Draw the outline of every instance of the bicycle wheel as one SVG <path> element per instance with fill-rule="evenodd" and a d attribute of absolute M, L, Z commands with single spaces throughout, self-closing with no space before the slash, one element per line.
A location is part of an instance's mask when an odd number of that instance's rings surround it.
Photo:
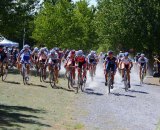
<path fill-rule="evenodd" d="M 52 88 L 55 88 L 56 87 L 55 78 L 53 70 L 51 71 L 50 72 L 50 79 L 49 77 L 50 81 L 50 84 Z"/>
<path fill-rule="evenodd" d="M 26 78 L 25 72 L 25 68 L 23 66 L 22 70 L 22 74 L 23 80 L 24 85 L 26 85 L 26 81 L 25 76 Z"/>
<path fill-rule="evenodd" d="M 40 70 L 40 82 L 44 81 L 42 80 L 43 78 L 43 71 L 41 67 Z"/>
<path fill-rule="evenodd" d="M 144 68 L 142 68 L 141 77 L 141 86 L 143 84 L 144 76 Z"/>
<path fill-rule="evenodd" d="M 111 82 L 111 77 L 109 77 L 108 80 L 108 93 L 110 93 L 112 82 L 111 84 L 112 80 Z"/>
<path fill-rule="evenodd" d="M 5 80 L 8 74 L 8 69 L 5 68 L 7 67 L 3 67 L 2 74 L 2 81 L 6 81 Z"/>
<path fill-rule="evenodd" d="M 68 86 L 69 90 L 71 85 L 73 87 L 72 81 L 72 77 L 70 71 L 68 77 L 67 75 L 68 81 Z"/>
<path fill-rule="evenodd" d="M 108 83 L 107 81 L 108 89 L 108 93 L 110 93 L 111 89 L 112 82 L 111 73 L 110 71 L 108 74 Z"/>
<path fill-rule="evenodd" d="M 124 76 L 124 81 L 125 91 L 127 92 L 129 87 L 128 84 L 126 72 Z"/>

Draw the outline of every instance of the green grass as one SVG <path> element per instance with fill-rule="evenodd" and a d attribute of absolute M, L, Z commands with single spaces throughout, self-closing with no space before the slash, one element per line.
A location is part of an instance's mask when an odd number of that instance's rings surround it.
<path fill-rule="evenodd" d="M 75 125 L 74 128 L 74 129 L 78 130 L 84 128 L 84 125 L 80 123 L 79 123 Z"/>
<path fill-rule="evenodd" d="M 157 129 L 155 130 L 160 130 L 160 120 L 157 126 Z"/>
<path fill-rule="evenodd" d="M 81 129 L 85 127 L 82 124 L 78 123 L 77 125 L 76 120 L 72 118 L 72 114 L 74 111 L 73 105 L 74 101 L 75 93 L 71 91 L 68 91 L 67 87 L 66 86 L 67 82 L 60 78 L 59 89 L 52 89 L 48 83 L 41 83 L 37 77 L 30 77 L 30 79 L 31 85 L 27 86 L 23 85 L 22 78 L 20 75 L 14 74 L 16 75 L 10 74 L 9 74 L 6 82 L 2 82 L 0 79 L 0 129 L 11 129 L 42 130 L 65 130 L 70 129 L 68 130 Z"/>

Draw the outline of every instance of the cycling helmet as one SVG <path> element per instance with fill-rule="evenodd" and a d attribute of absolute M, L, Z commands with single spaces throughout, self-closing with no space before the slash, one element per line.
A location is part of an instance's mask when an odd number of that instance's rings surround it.
<path fill-rule="evenodd" d="M 94 51 L 91 51 L 91 55 L 94 55 L 95 54 Z"/>
<path fill-rule="evenodd" d="M 30 46 L 26 44 L 26 45 L 23 46 L 23 49 L 29 49 Z"/>
<path fill-rule="evenodd" d="M 142 53 L 137 53 L 137 56 L 140 56 L 141 54 Z"/>
<path fill-rule="evenodd" d="M 114 54 L 112 53 L 114 52 L 110 50 L 109 52 L 108 50 L 108 55 Z"/>
<path fill-rule="evenodd" d="M 82 56 L 83 55 L 83 51 L 81 50 L 79 50 L 78 53 L 79 56 Z"/>
<path fill-rule="evenodd" d="M 141 54 L 141 57 L 144 57 L 145 55 L 146 54 Z"/>
<path fill-rule="evenodd" d="M 124 56 L 123 52 L 122 54 L 121 52 L 119 55 L 120 58 Z"/>
<path fill-rule="evenodd" d="M 41 47 L 40 52 L 44 52 L 44 48 L 42 48 Z"/>
<path fill-rule="evenodd" d="M 50 52 L 51 54 L 55 54 L 56 53 L 54 49 L 53 48 Z"/>
<path fill-rule="evenodd" d="M 71 50 L 70 53 L 72 55 L 76 54 L 75 53 L 75 50 Z"/>
<path fill-rule="evenodd" d="M 37 52 L 38 51 L 38 47 L 35 47 L 34 50 L 35 51 Z"/>
<path fill-rule="evenodd" d="M 129 55 L 128 51 L 127 53 L 126 51 L 124 54 L 125 57 L 128 57 Z"/>
<path fill-rule="evenodd" d="M 59 51 L 59 48 L 57 47 L 54 48 L 55 51 Z"/>

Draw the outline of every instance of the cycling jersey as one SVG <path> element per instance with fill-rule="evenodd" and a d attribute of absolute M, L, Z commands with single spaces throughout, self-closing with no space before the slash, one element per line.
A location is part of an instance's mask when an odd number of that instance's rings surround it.
<path fill-rule="evenodd" d="M 0 61 L 3 62 L 7 57 L 7 52 L 6 52 L 3 50 L 1 50 L 0 53 Z"/>
<path fill-rule="evenodd" d="M 53 56 L 53 54 L 49 54 L 48 57 L 49 60 L 48 63 L 51 64 L 53 63 L 54 64 L 58 63 L 59 57 L 57 53 L 56 52 Z"/>
<path fill-rule="evenodd" d="M 47 53 L 43 52 L 44 53 L 40 52 L 38 53 L 39 61 L 43 61 L 41 60 L 45 61 L 47 58 Z"/>
<path fill-rule="evenodd" d="M 125 58 L 125 57 L 121 59 L 122 67 L 122 69 L 127 68 L 125 69 L 130 69 L 132 61 L 130 58 Z"/>
<path fill-rule="evenodd" d="M 95 64 L 96 63 L 96 59 L 95 55 L 93 55 L 89 54 L 88 57 L 88 63 L 90 64 L 91 63 Z"/>
<path fill-rule="evenodd" d="M 109 58 L 111 57 L 106 57 L 105 61 L 106 63 L 106 70 L 107 72 L 110 71 L 111 68 L 111 71 L 115 72 L 116 70 L 117 65 L 116 67 L 117 58 L 115 57 Z"/>
<path fill-rule="evenodd" d="M 141 66 L 145 66 L 148 62 L 148 60 L 145 56 L 143 59 L 141 56 L 138 60 L 138 62 Z"/>
<path fill-rule="evenodd" d="M 31 54 L 31 50 L 27 50 L 27 51 L 23 49 L 20 51 L 21 62 L 25 62 L 29 63 L 30 58 Z"/>
<path fill-rule="evenodd" d="M 86 58 L 83 54 L 82 56 L 76 56 L 75 60 L 78 65 L 79 68 L 86 67 Z"/>

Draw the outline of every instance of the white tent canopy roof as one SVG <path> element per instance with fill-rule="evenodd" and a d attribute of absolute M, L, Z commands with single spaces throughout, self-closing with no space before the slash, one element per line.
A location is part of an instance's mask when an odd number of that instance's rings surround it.
<path fill-rule="evenodd" d="M 9 40 L 8 40 L 2 36 L 0 36 L 0 46 L 2 46 L 13 47 L 13 46 L 15 47 L 19 47 L 19 43 L 13 42 Z"/>

